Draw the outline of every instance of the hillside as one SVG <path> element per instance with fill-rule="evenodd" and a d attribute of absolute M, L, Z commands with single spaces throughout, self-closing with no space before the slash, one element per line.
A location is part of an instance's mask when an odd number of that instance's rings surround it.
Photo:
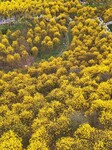
<path fill-rule="evenodd" d="M 94 0 L 94 2 L 91 0 L 80 1 L 76 0 L 23 0 L 1 0 L 0 3 L 0 150 L 112 150 L 112 1 L 110 0 Z"/>

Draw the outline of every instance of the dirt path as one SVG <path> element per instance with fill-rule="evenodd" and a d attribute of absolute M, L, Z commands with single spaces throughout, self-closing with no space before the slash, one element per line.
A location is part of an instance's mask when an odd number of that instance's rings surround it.
<path fill-rule="evenodd" d="M 105 24 L 107 25 L 111 25 L 112 23 L 112 21 L 110 21 Z"/>
<path fill-rule="evenodd" d="M 15 18 L 9 18 L 7 19 L 3 19 L 5 20 L 0 19 L 0 25 L 8 24 L 13 23 L 16 21 Z"/>

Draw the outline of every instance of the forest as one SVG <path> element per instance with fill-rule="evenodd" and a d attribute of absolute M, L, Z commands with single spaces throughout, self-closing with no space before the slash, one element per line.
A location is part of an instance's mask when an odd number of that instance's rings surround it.
<path fill-rule="evenodd" d="M 112 150 L 112 0 L 0 0 L 0 150 Z"/>

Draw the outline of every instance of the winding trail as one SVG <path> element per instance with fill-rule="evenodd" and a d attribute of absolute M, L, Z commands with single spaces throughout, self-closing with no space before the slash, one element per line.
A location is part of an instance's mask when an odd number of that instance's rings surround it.
<path fill-rule="evenodd" d="M 17 21 L 13 16 L 12 18 L 4 19 L 0 19 L 0 25 L 4 25 L 16 22 Z M 99 25 L 103 24 L 104 25 L 106 26 L 106 30 L 110 32 L 111 32 L 111 31 L 108 26 L 109 25 L 111 25 L 112 23 L 112 21 L 107 21 L 109 22 L 104 23 L 103 19 L 101 17 L 97 17 L 100 23 Z M 52 18 L 51 19 L 42 17 L 45 15 L 40 15 L 36 17 L 32 17 L 35 18 L 39 18 L 37 19 L 42 18 L 46 20 L 46 21 L 50 21 Z M 70 23 L 73 19 L 69 17 L 68 19 Z M 58 17 L 55 17 L 55 19 L 58 19 Z M 65 36 L 66 36 L 66 35 L 65 34 Z"/>

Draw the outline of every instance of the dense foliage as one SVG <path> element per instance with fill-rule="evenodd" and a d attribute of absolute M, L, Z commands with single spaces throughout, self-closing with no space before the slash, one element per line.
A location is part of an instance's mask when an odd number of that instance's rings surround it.
<path fill-rule="evenodd" d="M 96 1 L 89 0 L 84 3 L 77 0 L 58 0 L 54 1 L 50 0 L 16 0 L 12 1 L 2 0 L 0 3 L 0 15 L 2 20 L 13 17 L 15 21 L 6 25 L 0 25 L 1 29 L 0 34 L 0 136 L 0 150 L 112 150 L 112 33 L 107 30 L 104 24 L 100 22 L 98 18 L 99 16 L 103 18 L 104 22 L 112 21 L 112 6 L 111 0 L 105 1 L 104 0 Z M 47 60 L 41 58 L 46 55 L 50 56 Z M 105 3 L 105 7 L 101 5 Z"/>

